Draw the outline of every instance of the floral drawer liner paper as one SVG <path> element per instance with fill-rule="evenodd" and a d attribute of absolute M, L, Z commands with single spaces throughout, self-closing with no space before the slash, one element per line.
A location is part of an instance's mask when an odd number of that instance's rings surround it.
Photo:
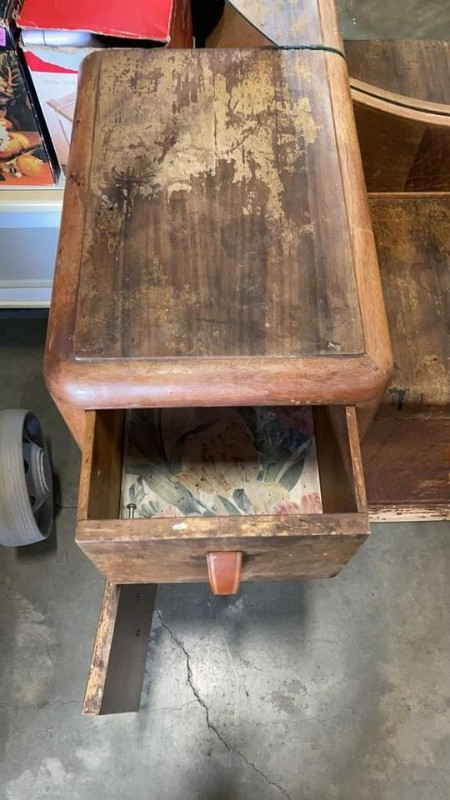
<path fill-rule="evenodd" d="M 130 517 L 129 504 L 133 504 L 135 518 L 203 516 L 306 514 L 322 513 L 322 508 L 312 409 L 308 407 L 257 407 L 253 408 L 195 408 L 127 411 L 124 466 L 122 488 L 122 518 Z"/>

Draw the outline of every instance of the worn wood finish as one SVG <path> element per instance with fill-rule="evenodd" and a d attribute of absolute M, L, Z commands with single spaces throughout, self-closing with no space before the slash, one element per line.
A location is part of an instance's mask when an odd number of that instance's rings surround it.
<path fill-rule="evenodd" d="M 390 509 L 391 517 L 395 519 L 397 509 L 409 508 L 409 519 L 415 513 L 415 518 L 450 518 L 450 419 L 443 420 L 431 419 L 426 420 L 406 419 L 380 419 L 373 423 L 362 445 L 366 483 L 371 513 L 380 513 L 380 509 Z"/>
<path fill-rule="evenodd" d="M 57 285 L 52 307 L 58 309 L 60 291 L 67 314 L 53 313 L 46 363 L 47 380 L 53 394 L 67 403 L 83 407 L 364 402 L 380 394 L 392 367 L 378 271 L 344 63 L 339 56 L 323 52 L 205 51 L 192 54 L 161 51 L 105 52 L 89 60 L 82 96 L 97 92 L 99 106 L 94 126 L 91 106 L 86 106 L 86 126 L 95 130 L 92 166 L 87 162 L 84 148 L 70 171 L 65 204 L 79 208 L 78 187 L 71 185 L 71 175 L 89 187 L 85 225 L 79 225 L 69 252 L 63 223 L 58 271 L 79 273 L 79 298 L 72 283 Z M 142 141 L 140 120 L 155 119 L 146 109 L 157 64 L 171 66 L 165 73 L 168 95 L 171 71 L 183 76 L 179 92 L 187 104 L 174 115 L 161 112 L 161 138 L 154 133 L 149 141 L 167 142 L 156 151 Z M 274 101 L 274 86 L 285 96 L 277 116 L 266 111 Z M 123 135 L 137 145 L 117 155 Z M 214 116 L 208 103 L 216 96 L 217 144 L 214 140 Z M 244 143 L 240 137 L 244 118 L 250 120 Z M 146 90 L 128 92 L 129 80 Z M 279 146 L 273 149 L 273 137 L 281 137 Z M 84 118 L 84 104 L 76 116 Z M 333 195 L 328 191 L 333 173 Z"/>
<path fill-rule="evenodd" d="M 411 41 L 405 42 L 349 41 L 345 43 L 350 76 L 351 94 L 354 106 L 367 186 L 370 191 L 442 191 L 450 189 L 450 46 L 448 42 Z M 231 6 L 226 6 L 223 18 L 208 40 L 208 45 L 214 47 L 261 47 L 270 45 L 270 39 L 254 28 Z"/>
<path fill-rule="evenodd" d="M 368 190 L 372 192 L 419 191 L 449 191 L 450 185 L 450 44 L 446 42 L 358 42 L 346 42 L 346 47 L 359 140 Z"/>
<path fill-rule="evenodd" d="M 371 199 L 370 204 L 379 257 L 385 299 L 394 351 L 394 373 L 378 416 L 415 417 L 450 417 L 450 335 L 448 327 L 450 312 L 450 196 L 438 197 Z"/>
<path fill-rule="evenodd" d="M 82 244 L 80 233 L 83 223 L 88 193 L 88 185 L 86 177 L 89 173 L 92 150 L 80 128 L 81 124 L 92 131 L 90 145 L 92 141 L 98 79 L 98 73 L 89 63 L 83 66 L 83 72 L 86 83 L 91 87 L 89 92 L 78 93 L 77 107 L 73 122 L 73 139 L 77 130 L 76 140 L 72 141 L 70 155 L 76 166 L 73 170 L 68 169 L 61 224 L 62 233 L 59 238 L 57 262 L 60 266 L 55 269 L 52 292 L 52 299 L 47 330 L 46 351 L 44 370 L 50 392 L 78 444 L 82 446 L 83 426 L 78 415 L 74 425 L 71 407 L 85 409 L 86 405 L 82 403 L 66 402 L 62 396 L 64 392 L 52 391 L 52 387 L 59 386 L 67 355 L 71 348 L 71 323 L 74 319 L 74 299 L 77 293 L 78 277 L 78 269 L 73 267 L 80 261 Z"/>
<path fill-rule="evenodd" d="M 356 355 L 364 350 L 344 195 L 323 54 L 201 51 L 180 53 L 126 53 L 98 61 L 101 74 L 91 177 L 91 193 L 86 214 L 75 337 L 76 359 L 117 359 L 249 356 L 282 357 L 329 354 Z M 125 135 L 132 144 L 117 166 L 117 149 Z M 332 178 L 336 188 L 328 199 L 324 183 Z M 183 220 L 188 220 L 190 236 L 183 234 Z M 160 110 L 157 118 L 149 112 L 156 103 Z M 111 131 L 111 114 L 115 114 L 115 131 Z M 321 199 L 320 215 L 313 207 Z"/>
<path fill-rule="evenodd" d="M 358 512 L 365 512 L 367 508 L 367 500 L 361 456 L 359 432 L 356 411 L 355 407 L 340 407 L 332 406 L 327 408 L 334 434 L 333 439 L 337 445 L 340 457 L 352 496 L 352 502 Z"/>
<path fill-rule="evenodd" d="M 257 32 L 271 42 L 280 46 L 320 46 L 333 47 L 343 53 L 343 47 L 335 4 L 334 0 L 311 0 L 307 3 L 293 2 L 289 0 L 278 0 L 274 3 L 270 0 L 229 0 L 229 4 L 241 15 L 244 21 L 254 27 Z"/>
<path fill-rule="evenodd" d="M 162 520 L 149 531 L 148 520 L 113 520 L 80 522 L 77 531 L 77 542 L 96 567 L 112 581 L 173 583 L 180 582 L 208 582 L 207 553 L 217 549 L 219 542 L 221 551 L 243 551 L 242 580 L 285 580 L 297 578 L 324 578 L 337 574 L 365 540 L 369 532 L 367 514 L 351 514 L 300 517 L 238 518 L 233 526 L 229 518 L 215 518 L 213 531 L 208 534 L 208 528 L 212 528 L 210 518 L 187 519 L 185 531 L 173 531 L 173 527 L 184 523 Z"/>
<path fill-rule="evenodd" d="M 58 250 L 58 261 L 62 264 L 61 269 L 56 271 L 53 283 L 53 299 L 48 328 L 46 352 L 52 353 L 45 367 L 45 372 L 49 385 L 59 384 L 59 374 L 65 355 L 70 346 L 70 325 L 59 325 L 60 315 L 68 321 L 74 319 L 73 299 L 76 295 L 79 275 L 77 269 L 69 273 L 67 268 L 69 251 L 76 264 L 81 254 L 81 243 L 76 232 L 83 223 L 85 205 L 87 200 L 88 179 L 91 157 L 91 147 L 86 147 L 86 140 L 80 131 L 78 135 L 78 142 L 71 145 L 71 153 L 76 168 L 67 176 L 64 208 L 62 222 L 63 234 L 60 238 Z M 190 0 L 174 0 L 170 36 L 169 48 L 193 47 L 191 4 Z M 90 127 L 92 144 L 94 122 L 96 111 L 97 73 L 92 71 L 88 64 L 83 67 L 83 73 L 86 83 L 91 89 L 90 97 L 78 92 L 78 103 L 73 121 L 73 130 L 79 129 L 81 124 Z M 85 434 L 84 410 L 89 406 L 84 403 L 65 402 L 53 392 L 53 399 L 81 450 Z M 73 235 L 78 238 L 78 242 L 72 243 Z M 72 251 L 72 244 L 77 248 Z"/>
<path fill-rule="evenodd" d="M 383 286 L 392 338 L 395 368 L 393 377 L 378 412 L 363 441 L 362 454 L 371 519 L 378 520 L 415 520 L 448 519 L 450 507 L 450 335 L 448 326 L 450 275 L 450 196 L 378 197 L 370 201 L 379 255 Z"/>
<path fill-rule="evenodd" d="M 107 714 L 138 711 L 139 707 L 153 611 L 157 587 L 153 585 L 131 585 L 123 586 L 107 583 L 105 589 L 100 614 L 82 713 L 89 715 Z"/>
<path fill-rule="evenodd" d="M 427 504 L 422 506 L 418 504 L 411 503 L 403 504 L 374 504 L 369 507 L 370 523 L 389 522 L 399 522 L 403 523 L 412 522 L 442 522 L 450 519 L 449 512 L 450 507 L 447 499 L 445 502 L 438 504 Z"/>
<path fill-rule="evenodd" d="M 431 124 L 436 124 L 436 115 L 450 116 L 450 95 L 448 78 L 450 59 L 450 44 L 445 41 L 377 41 L 347 40 L 344 46 L 350 77 L 350 84 L 354 101 L 373 105 L 401 115 L 403 105 L 405 118 L 415 118 L 414 112 L 421 112 L 420 119 Z M 226 3 L 222 18 L 207 40 L 207 47 L 236 48 L 282 46 L 281 38 L 275 43 L 255 27 L 232 6 Z"/>
<path fill-rule="evenodd" d="M 121 418 L 121 411 L 90 412 L 82 471 L 82 487 L 90 487 L 82 489 L 77 530 L 77 544 L 112 583 L 155 583 L 208 580 L 207 554 L 213 552 L 242 552 L 242 580 L 253 580 L 266 578 L 323 577 L 336 574 L 369 533 L 354 409 L 337 409 L 328 414 L 326 408 L 317 408 L 315 420 L 323 510 L 323 514 L 313 515 L 159 518 L 119 520 L 117 511 L 120 489 L 117 485 L 120 468 L 118 443 L 121 437 L 115 418 Z M 108 493 L 108 471 L 111 471 L 111 489 Z M 96 514 L 103 509 L 104 517 Z"/>
<path fill-rule="evenodd" d="M 254 27 L 231 5 L 227 2 L 222 19 L 210 36 L 207 45 L 213 47 L 229 48 L 238 47 L 261 47 L 270 45 L 270 40 Z M 363 436 L 374 415 L 380 401 L 381 395 L 366 403 L 358 403 L 358 419 L 361 435 Z M 344 140 L 347 132 L 354 129 L 353 121 L 347 112 L 344 124 L 340 127 Z M 347 148 L 341 155 L 341 161 L 355 165 L 355 160 Z M 399 131 L 399 142 L 395 152 L 402 152 L 405 148 L 405 144 L 401 134 L 405 133 L 404 129 Z M 328 14 L 323 14 L 333 27 L 338 24 L 336 16 L 328 10 Z M 376 169 L 379 162 L 378 141 L 375 145 L 375 139 L 369 137 L 369 143 L 374 142 Z M 375 286 L 366 284 L 362 279 L 362 292 L 366 286 L 368 297 Z M 362 186 L 360 169 L 353 176 L 357 185 Z M 370 171 L 370 153 L 368 156 L 366 147 L 365 160 L 365 169 Z M 352 96 L 355 103 L 355 109 L 358 113 L 358 104 L 355 100 L 361 92 L 353 92 Z M 356 224 L 358 212 L 358 201 L 352 217 Z M 336 119 L 339 119 L 339 101 L 335 106 Z M 347 201 L 350 207 L 352 199 L 352 194 L 347 192 Z M 410 168 L 410 156 L 406 158 L 408 173 Z M 365 228 L 361 225 L 367 237 L 370 225 Z M 379 287 L 377 287 L 374 296 L 379 298 Z M 414 140 L 414 154 L 417 149 L 417 141 Z M 365 243 L 361 242 L 361 253 L 365 248 Z M 392 169 L 388 170 L 389 180 Z M 365 296 L 362 303 L 364 308 L 365 302 Z M 350 83 L 355 80 L 350 77 Z M 404 113 L 409 113 L 409 109 Z"/>

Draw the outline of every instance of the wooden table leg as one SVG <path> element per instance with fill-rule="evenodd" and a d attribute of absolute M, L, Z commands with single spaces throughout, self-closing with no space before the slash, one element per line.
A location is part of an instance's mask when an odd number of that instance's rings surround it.
<path fill-rule="evenodd" d="M 157 586 L 153 584 L 118 585 L 108 582 L 105 588 L 82 713 L 92 715 L 108 714 L 135 711 L 139 710 L 147 651 Z"/>
<path fill-rule="evenodd" d="M 82 450 L 84 441 L 85 431 L 86 411 L 83 409 L 63 403 L 58 400 L 53 395 L 53 400 L 71 433 L 80 450 Z"/>

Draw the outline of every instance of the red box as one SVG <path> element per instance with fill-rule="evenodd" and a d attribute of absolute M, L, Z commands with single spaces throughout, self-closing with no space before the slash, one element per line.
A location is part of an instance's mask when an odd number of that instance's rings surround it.
<path fill-rule="evenodd" d="M 120 0 L 97 2 L 90 0 L 80 0 L 76 3 L 71 3 L 66 0 L 25 0 L 19 16 L 19 24 L 22 29 L 22 48 L 60 164 L 64 170 L 67 164 L 76 96 L 78 74 L 83 58 L 95 50 L 102 47 L 153 46 L 192 47 L 193 43 L 190 13 L 190 0 L 134 0 L 126 5 Z"/>

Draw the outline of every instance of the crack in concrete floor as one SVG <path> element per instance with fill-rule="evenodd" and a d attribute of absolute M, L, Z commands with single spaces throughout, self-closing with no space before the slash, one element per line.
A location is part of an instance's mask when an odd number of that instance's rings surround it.
<path fill-rule="evenodd" d="M 284 787 L 272 780 L 240 751 L 227 741 L 211 721 L 209 709 L 206 703 L 201 696 L 194 683 L 190 657 L 189 653 L 184 644 L 175 634 L 170 627 L 162 618 L 160 611 L 158 611 L 158 616 L 160 624 L 168 633 L 171 639 L 186 659 L 187 682 L 196 700 L 204 711 L 207 726 L 228 751 L 236 755 L 243 760 L 245 764 L 249 767 L 263 779 L 266 784 L 277 789 L 288 800 L 292 800 L 291 796 Z"/>

